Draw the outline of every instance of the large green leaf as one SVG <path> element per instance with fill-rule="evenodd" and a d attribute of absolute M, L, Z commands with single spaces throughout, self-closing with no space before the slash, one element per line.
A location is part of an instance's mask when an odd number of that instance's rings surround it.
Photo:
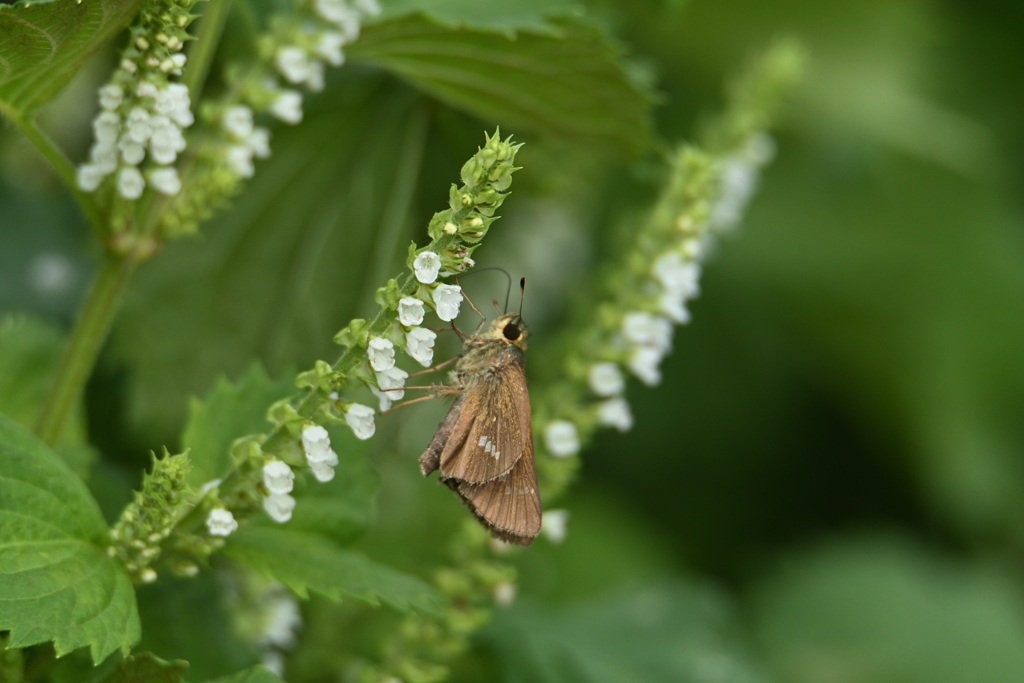
<path fill-rule="evenodd" d="M 1024 598 L 1014 577 L 1001 576 L 990 567 L 970 566 L 894 538 L 866 538 L 840 542 L 791 556 L 782 569 L 756 587 L 754 602 L 756 631 L 769 662 L 784 683 L 816 683 L 820 681 L 927 683 L 1008 683 L 1024 679 Z"/>
<path fill-rule="evenodd" d="M 254 363 L 234 386 L 224 377 L 219 378 L 205 402 L 193 398 L 189 405 L 189 420 L 182 438 L 183 447 L 188 449 L 193 468 L 189 476 L 190 482 L 197 487 L 210 480 L 223 476 L 232 464 L 228 448 L 235 439 L 248 434 L 265 432 L 270 427 L 265 417 L 267 409 L 272 403 L 295 392 L 294 384 L 287 380 L 272 381 L 258 363 Z"/>
<path fill-rule="evenodd" d="M 344 549 L 333 542 L 320 536 L 281 528 L 251 526 L 232 535 L 224 550 L 225 555 L 283 583 L 305 599 L 310 589 L 334 599 L 351 596 L 373 605 L 386 604 L 403 612 L 413 609 L 427 613 L 436 614 L 444 600 L 437 592 L 422 580 L 374 562 L 360 553 Z"/>
<path fill-rule="evenodd" d="M 195 488 L 212 479 L 221 477 L 230 466 L 229 448 L 234 439 L 247 434 L 267 431 L 265 415 L 270 403 L 296 392 L 295 384 L 288 379 L 271 380 L 256 362 L 235 385 L 221 377 L 204 403 L 194 399 L 190 405 L 190 418 L 183 437 L 183 446 L 188 449 L 194 468 L 189 478 Z M 310 478 L 297 480 L 293 494 L 298 502 L 289 529 L 321 533 L 342 542 L 363 531 L 370 521 L 373 496 L 378 484 L 378 476 L 366 458 L 367 444 L 357 439 L 347 427 L 329 426 L 332 447 L 340 455 L 335 478 L 324 485 Z"/>
<path fill-rule="evenodd" d="M 21 425 L 30 428 L 34 425 L 54 377 L 66 343 L 61 330 L 32 317 L 0 317 L 0 412 Z M 84 479 L 88 478 L 90 467 L 97 454 L 87 443 L 84 416 L 80 410 L 76 410 L 71 424 L 63 436 L 56 450 L 78 476 Z"/>
<path fill-rule="evenodd" d="M 504 34 L 487 31 L 456 28 L 416 15 L 397 18 L 367 27 L 359 41 L 349 48 L 350 57 L 388 70 L 452 106 L 517 129 L 530 129 L 631 155 L 643 150 L 649 139 L 648 115 L 653 99 L 651 92 L 622 65 L 619 52 L 599 29 L 576 21 L 563 19 L 552 22 L 556 34 L 518 33 L 513 39 Z"/>
<path fill-rule="evenodd" d="M 558 28 L 551 23 L 552 19 L 582 14 L 583 8 L 580 3 L 569 0 L 515 0 L 500 2 L 480 2 L 476 0 L 390 0 L 382 5 L 381 19 L 385 20 L 416 13 L 420 13 L 438 23 L 454 28 L 464 27 L 476 30 L 500 32 L 512 38 L 522 31 L 554 35 L 560 34 Z"/>
<path fill-rule="evenodd" d="M 103 552 L 106 525 L 98 506 L 80 479 L 57 456 L 23 428 L 0 415 L 0 630 L 11 630 L 9 644 L 16 648 L 53 640 L 58 656 L 88 645 L 95 663 L 119 649 L 125 652 L 139 639 L 140 629 L 133 587 L 125 570 Z"/>
<path fill-rule="evenodd" d="M 753 663 L 737 633 L 730 603 L 717 591 L 704 586 L 667 582 L 621 592 L 572 606 L 545 608 L 523 604 L 497 615 L 493 624 L 483 633 L 483 641 L 499 655 L 506 682 L 576 683 L 659 683 L 666 680 L 693 683 L 756 683 L 767 680 Z"/>
<path fill-rule="evenodd" d="M 340 351 L 331 338 L 360 310 L 365 318 L 375 288 L 392 274 L 393 258 L 403 257 L 416 185 L 395 187 L 406 164 L 416 180 L 424 143 L 426 119 L 414 92 L 392 79 L 347 71 L 322 99 L 310 101 L 301 126 L 274 130 L 272 159 L 257 166 L 257 174 L 247 191 L 235 200 L 233 209 L 205 227 L 202 239 L 176 241 L 137 273 L 113 334 L 110 361 L 131 367 L 127 400 L 129 422 L 151 438 L 171 442 L 182 429 L 187 396 L 208 394 L 217 376 L 240 377 L 257 356 L 274 376 L 289 368 L 309 366 L 318 358 L 334 361 Z M 442 185 L 440 204 L 434 199 L 432 211 L 444 206 L 448 185 Z M 449 178 L 458 177 L 458 161 L 449 170 Z M 369 278 L 377 282 L 366 292 L 361 288 Z"/>
<path fill-rule="evenodd" d="M 206 683 L 281 683 L 281 679 L 265 668 L 261 666 L 257 666 L 249 669 L 208 681 Z"/>
<path fill-rule="evenodd" d="M 14 5 L 0 5 L 0 111 L 7 107 L 24 112 L 34 110 L 55 96 L 74 76 L 92 53 L 129 23 L 142 3 L 138 0 L 59 0 L 48 3 L 21 3 Z"/>
<path fill-rule="evenodd" d="M 183 671 L 188 668 L 189 663 L 181 660 L 166 661 L 148 652 L 144 652 L 128 656 L 110 675 L 103 679 L 103 683 L 181 683 Z"/>

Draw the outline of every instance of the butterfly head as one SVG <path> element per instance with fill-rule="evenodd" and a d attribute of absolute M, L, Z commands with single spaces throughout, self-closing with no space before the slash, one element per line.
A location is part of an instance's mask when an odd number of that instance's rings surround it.
<path fill-rule="evenodd" d="M 519 314 L 515 313 L 507 313 L 500 316 L 493 321 L 485 335 L 486 337 L 503 340 L 512 345 L 522 350 L 526 349 L 526 338 L 530 335 Z"/>

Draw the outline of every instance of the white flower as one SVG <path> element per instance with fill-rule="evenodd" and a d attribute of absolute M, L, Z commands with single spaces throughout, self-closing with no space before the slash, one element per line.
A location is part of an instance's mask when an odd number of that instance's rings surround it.
<path fill-rule="evenodd" d="M 123 100 L 124 92 L 119 86 L 112 84 L 102 87 L 99 91 L 99 103 L 102 109 L 109 111 L 114 111 L 120 106 Z"/>
<path fill-rule="evenodd" d="M 139 579 L 141 583 L 147 584 L 152 583 L 156 581 L 158 577 L 156 571 L 151 568 L 147 567 L 140 572 Z"/>
<path fill-rule="evenodd" d="M 327 449 L 325 458 L 321 460 L 310 460 L 307 454 L 307 460 L 311 470 L 318 481 L 325 483 L 333 479 L 334 475 L 334 468 L 339 462 L 337 455 L 333 450 Z"/>
<path fill-rule="evenodd" d="M 341 49 L 346 43 L 345 36 L 340 33 L 332 31 L 326 31 L 320 35 L 319 40 L 315 49 L 318 55 L 331 65 L 336 67 L 341 66 L 344 62 L 344 56 Z"/>
<path fill-rule="evenodd" d="M 418 327 L 414 327 L 406 333 L 406 352 L 424 367 L 430 367 L 433 357 L 433 347 L 437 334 L 431 330 Z M 420 318 L 422 321 L 422 313 Z"/>
<path fill-rule="evenodd" d="M 121 157 L 124 162 L 131 166 L 136 166 L 141 163 L 145 156 L 145 149 L 143 145 L 132 141 L 126 138 L 122 138 L 120 145 L 121 149 Z"/>
<path fill-rule="evenodd" d="M 448 321 L 454 320 L 459 315 L 459 309 L 462 299 L 461 287 L 456 285 L 449 285 L 441 284 L 436 287 L 432 294 L 438 316 L 441 320 Z"/>
<path fill-rule="evenodd" d="M 425 284 L 429 284 L 436 281 L 441 265 L 440 258 L 434 253 L 429 251 L 425 251 L 417 255 L 413 263 L 413 268 L 418 281 Z"/>
<path fill-rule="evenodd" d="M 180 83 L 173 83 L 156 93 L 154 107 L 157 113 L 168 117 L 182 127 L 188 127 L 195 121 L 191 111 L 191 103 L 187 87 Z"/>
<path fill-rule="evenodd" d="M 310 74 L 310 64 L 304 49 L 293 46 L 280 47 L 275 56 L 275 63 L 278 69 L 285 79 L 292 83 L 301 83 L 307 80 Z"/>
<path fill-rule="evenodd" d="M 375 429 L 373 418 L 374 412 L 370 407 L 359 404 L 352 404 L 345 414 L 346 421 L 355 434 L 358 439 L 365 440 L 373 436 Z"/>
<path fill-rule="evenodd" d="M 178 153 L 184 150 L 186 145 L 185 140 L 178 126 L 164 115 L 153 116 L 150 122 L 152 133 L 149 148 L 155 162 L 166 165 L 174 162 Z"/>
<path fill-rule="evenodd" d="M 699 287 L 700 267 L 697 263 L 686 262 L 678 252 L 673 251 L 662 255 L 654 263 L 652 267 L 652 273 L 664 290 L 682 295 L 685 300 L 699 295 Z"/>
<path fill-rule="evenodd" d="M 652 347 L 640 347 L 634 350 L 627 362 L 627 366 L 632 373 L 643 382 L 649 386 L 654 386 L 660 383 L 661 377 L 659 366 L 664 356 L 664 352 Z"/>
<path fill-rule="evenodd" d="M 269 144 L 270 138 L 270 133 L 268 129 L 261 127 L 254 127 L 251 134 L 243 141 L 246 147 L 250 149 L 257 158 L 265 159 L 270 157 L 271 153 Z"/>
<path fill-rule="evenodd" d="M 142 175 L 136 167 L 124 167 L 118 175 L 117 182 L 118 192 L 126 199 L 133 200 L 138 199 L 142 194 L 145 187 L 145 181 Z"/>
<path fill-rule="evenodd" d="M 350 42 L 359 36 L 361 17 L 358 11 L 350 7 L 342 0 L 315 0 L 315 10 L 323 19 L 336 25 L 341 29 L 345 37 L 346 42 Z"/>
<path fill-rule="evenodd" d="M 137 65 L 132 61 L 127 59 L 123 59 L 120 65 L 122 70 L 132 75 L 134 75 L 137 71 Z"/>
<path fill-rule="evenodd" d="M 397 401 L 404 397 L 404 391 L 401 390 L 405 383 L 408 373 L 398 367 L 393 367 L 385 371 L 376 373 L 377 382 L 382 394 L 386 395 L 391 401 Z"/>
<path fill-rule="evenodd" d="M 227 108 L 222 115 L 222 123 L 225 130 L 237 139 L 241 140 L 252 134 L 254 128 L 253 123 L 253 113 L 251 109 L 244 105 L 238 105 Z"/>
<path fill-rule="evenodd" d="M 690 314 L 685 304 L 683 292 L 664 291 L 660 296 L 658 301 L 659 311 L 674 322 L 681 325 L 690 322 L 691 318 Z"/>
<path fill-rule="evenodd" d="M 222 478 L 218 478 L 208 481 L 201 486 L 199 492 L 199 496 L 202 497 L 211 490 L 219 486 L 222 482 Z"/>
<path fill-rule="evenodd" d="M 104 175 L 108 175 L 112 173 L 117 169 L 118 163 L 117 147 L 112 143 L 108 144 L 98 142 L 90 149 L 90 157 L 92 162 Z"/>
<path fill-rule="evenodd" d="M 642 312 L 630 312 L 624 317 L 622 325 L 623 334 L 631 342 L 637 345 L 652 347 L 664 353 L 671 349 L 672 325 L 668 320 Z"/>
<path fill-rule="evenodd" d="M 597 410 L 597 418 L 598 422 L 605 426 L 617 429 L 621 432 L 627 432 L 632 428 L 634 420 L 632 413 L 628 404 L 622 397 L 618 396 L 607 400 L 599 404 Z"/>
<path fill-rule="evenodd" d="M 295 499 L 287 493 L 272 494 L 263 498 L 264 508 L 268 515 L 276 522 L 283 523 L 290 520 L 295 506 Z"/>
<path fill-rule="evenodd" d="M 502 607 L 509 607 L 514 601 L 517 591 L 515 584 L 507 581 L 502 581 L 494 586 L 493 591 L 493 597 L 496 604 Z"/>
<path fill-rule="evenodd" d="M 327 459 L 330 448 L 330 439 L 327 430 L 321 426 L 317 425 L 312 425 L 303 430 L 302 437 L 303 448 L 308 462 L 321 461 Z"/>
<path fill-rule="evenodd" d="M 93 121 L 93 129 L 98 144 L 106 146 L 113 146 L 116 142 L 120 133 L 121 123 L 121 119 L 116 113 L 105 111 L 97 116 Z"/>
<path fill-rule="evenodd" d="M 238 524 L 230 511 L 222 508 L 216 508 L 211 510 L 206 520 L 206 525 L 210 535 L 226 537 L 238 528 Z"/>
<path fill-rule="evenodd" d="M 225 156 L 225 163 L 230 170 L 237 175 L 244 178 L 251 178 L 255 173 L 254 165 L 252 160 L 253 152 L 249 147 L 242 145 L 233 145 L 229 147 Z"/>
<path fill-rule="evenodd" d="M 768 163 L 774 158 L 776 151 L 776 144 L 773 138 L 768 134 L 763 132 L 759 132 L 752 137 L 747 148 L 747 155 L 754 164 L 758 166 L 762 166 Z"/>
<path fill-rule="evenodd" d="M 392 403 L 392 398 L 389 394 L 392 392 L 386 392 L 378 390 L 375 386 L 369 385 L 370 392 L 379 400 L 379 409 L 382 414 L 390 410 Z"/>
<path fill-rule="evenodd" d="M 271 114 L 288 124 L 295 124 L 300 123 L 303 117 L 302 106 L 302 97 L 299 92 L 292 90 L 282 90 L 271 104 L 269 110 Z"/>
<path fill-rule="evenodd" d="M 423 321 L 425 313 L 423 302 L 415 298 L 407 297 L 400 300 L 398 306 L 398 317 L 399 321 L 403 326 L 410 327 L 420 325 Z"/>
<path fill-rule="evenodd" d="M 562 543 L 565 539 L 567 535 L 567 525 L 570 515 L 568 510 L 561 509 L 544 511 L 542 519 L 541 533 L 553 543 L 558 544 Z"/>
<path fill-rule="evenodd" d="M 378 0 L 355 0 L 355 3 L 359 10 L 372 16 L 376 16 L 380 14 L 381 10 Z"/>
<path fill-rule="evenodd" d="M 84 191 L 89 192 L 95 191 L 103 181 L 107 174 L 94 164 L 87 163 L 78 167 L 76 174 L 76 183 L 79 188 Z"/>
<path fill-rule="evenodd" d="M 187 61 L 187 57 L 182 53 L 178 53 L 171 56 L 171 60 L 176 69 L 182 69 L 185 65 Z"/>
<path fill-rule="evenodd" d="M 293 489 L 294 474 L 290 467 L 282 461 L 274 459 L 263 466 L 263 478 L 264 484 L 271 494 L 287 494 Z"/>
<path fill-rule="evenodd" d="M 740 222 L 744 210 L 757 185 L 758 179 L 758 172 L 755 166 L 745 159 L 741 158 L 733 158 L 724 162 L 720 168 L 719 187 L 719 195 L 711 210 L 710 221 L 713 226 L 720 228 L 730 228 L 735 226 Z"/>
<path fill-rule="evenodd" d="M 159 168 L 152 170 L 148 173 L 149 183 L 154 189 L 166 195 L 171 196 L 175 195 L 180 191 L 181 185 L 177 170 L 171 166 L 167 168 Z"/>
<path fill-rule="evenodd" d="M 140 97 L 147 97 L 155 99 L 158 95 L 158 91 L 155 85 L 148 81 L 142 81 L 136 88 L 136 95 Z"/>
<path fill-rule="evenodd" d="M 147 142 L 151 134 L 151 129 L 149 124 L 150 114 L 146 109 L 137 106 L 131 109 L 128 115 L 127 124 L 127 134 L 133 142 L 143 143 Z"/>
<path fill-rule="evenodd" d="M 280 650 L 292 649 L 296 642 L 295 631 L 302 626 L 301 614 L 296 599 L 280 584 L 274 583 L 272 587 L 261 596 L 256 598 L 258 607 L 262 612 L 256 617 L 260 619 L 257 639 L 260 644 Z"/>
<path fill-rule="evenodd" d="M 393 343 L 389 340 L 378 337 L 374 337 L 369 340 L 367 351 L 367 356 L 373 369 L 378 372 L 386 370 L 393 367 L 395 363 L 395 353 Z"/>
<path fill-rule="evenodd" d="M 591 389 L 596 395 L 606 397 L 621 393 L 624 389 L 624 379 L 617 364 L 610 362 L 602 362 L 592 365 L 588 372 L 588 383 Z"/>
<path fill-rule="evenodd" d="M 576 426 L 571 422 L 563 420 L 556 420 L 551 422 L 546 426 L 544 434 L 545 444 L 548 451 L 553 457 L 566 457 L 576 454 L 580 448 L 580 444 Z"/>
<path fill-rule="evenodd" d="M 324 90 L 325 84 L 325 78 L 323 61 L 315 60 L 310 60 L 309 65 L 309 75 L 306 81 L 307 87 L 314 92 L 320 92 Z"/>

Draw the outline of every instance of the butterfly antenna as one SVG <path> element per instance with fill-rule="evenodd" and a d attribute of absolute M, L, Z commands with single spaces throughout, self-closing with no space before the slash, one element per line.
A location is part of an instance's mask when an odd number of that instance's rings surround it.
<path fill-rule="evenodd" d="M 519 319 L 522 320 L 522 312 L 523 302 L 525 291 L 525 277 L 522 277 L 520 282 L 521 292 L 521 302 L 519 312 Z M 507 308 L 507 301 L 506 306 Z"/>

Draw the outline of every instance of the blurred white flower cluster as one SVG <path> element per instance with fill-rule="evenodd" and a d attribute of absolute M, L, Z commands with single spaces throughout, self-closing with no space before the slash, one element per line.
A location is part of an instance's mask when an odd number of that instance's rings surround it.
<path fill-rule="evenodd" d="M 147 186 L 165 195 L 175 195 L 181 190 L 181 183 L 173 164 L 186 147 L 183 131 L 194 123 L 187 86 L 169 81 L 169 77 L 180 76 L 187 59 L 181 51 L 189 36 L 185 30 L 193 18 L 189 11 L 195 0 L 176 0 L 160 3 L 162 12 L 144 11 L 131 31 L 130 42 L 123 52 L 121 62 L 108 83 L 98 90 L 100 111 L 93 121 L 94 140 L 88 161 L 78 167 L 76 180 L 79 188 L 87 193 L 97 191 L 107 178 L 112 178 L 119 198 L 131 201 L 139 199 Z"/>

